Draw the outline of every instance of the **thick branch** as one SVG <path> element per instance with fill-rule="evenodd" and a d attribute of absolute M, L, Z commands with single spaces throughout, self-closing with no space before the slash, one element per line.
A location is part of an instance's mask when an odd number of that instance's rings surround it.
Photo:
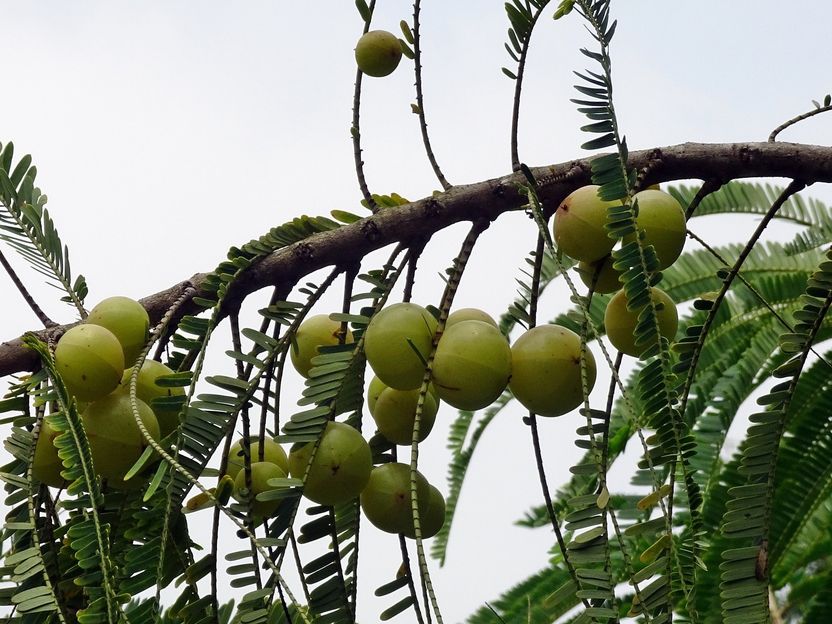
<path fill-rule="evenodd" d="M 396 242 L 428 238 L 431 234 L 456 223 L 484 218 L 495 220 L 503 213 L 521 208 L 526 199 L 515 188 L 526 181 L 520 173 L 468 185 L 457 186 L 438 196 L 430 197 L 393 209 L 385 209 L 360 221 L 329 232 L 321 233 L 277 251 L 249 268 L 235 284 L 228 299 L 229 309 L 237 307 L 251 293 L 268 286 L 294 284 L 305 275 L 324 267 L 356 261 L 375 250 Z M 832 182 L 832 147 L 785 143 L 705 144 L 691 143 L 630 153 L 630 166 L 640 168 L 651 165 L 644 185 L 690 179 L 722 181 L 752 177 L 781 177 L 798 179 L 806 183 Z M 589 159 L 531 169 L 539 183 L 539 194 L 550 214 L 566 194 L 590 182 Z M 25 348 L 19 338 L 0 344 L 0 376 L 31 370 L 37 365 L 37 357 Z M 155 324 L 187 286 L 193 286 L 201 296 L 205 274 L 196 274 L 189 280 L 141 300 Z M 58 327 L 39 331 L 42 337 L 59 335 L 66 328 Z M 194 305 L 182 313 L 195 312 Z"/>

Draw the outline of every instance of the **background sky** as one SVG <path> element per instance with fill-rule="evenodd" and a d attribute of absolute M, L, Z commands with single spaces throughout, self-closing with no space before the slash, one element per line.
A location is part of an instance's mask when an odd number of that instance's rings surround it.
<path fill-rule="evenodd" d="M 198 272 L 212 270 L 228 250 L 299 214 L 326 214 L 334 208 L 360 212 L 349 131 L 355 72 L 353 50 L 363 25 L 352 2 L 328 0 L 314 2 L 112 1 L 19 3 L 1 0 L 3 96 L 0 102 L 0 142 L 14 141 L 19 155 L 32 153 L 53 219 L 71 251 L 72 267 L 86 276 L 90 289 L 88 306 L 109 295 L 148 296 Z M 771 130 L 832 90 L 828 59 L 828 24 L 832 22 L 832 6 L 827 2 L 746 0 L 675 3 L 643 0 L 612 3 L 620 24 L 612 46 L 616 109 L 631 150 L 691 141 L 720 142 L 765 140 Z M 469 183 L 510 173 L 509 128 L 514 84 L 499 69 L 514 64 L 503 49 L 508 23 L 501 1 L 426 2 L 422 14 L 425 108 L 436 156 L 452 184 Z M 511 524 L 541 500 L 527 428 L 520 422 L 522 410 L 510 409 L 499 417 L 484 436 L 462 495 L 445 567 L 431 569 L 445 620 L 453 623 L 546 563 L 551 531 L 518 529 Z M 588 66 L 578 48 L 593 45 L 577 16 L 553 23 L 554 1 L 534 34 L 525 83 L 520 130 L 521 160 L 535 166 L 579 158 L 584 118 L 575 111 L 572 71 Z M 416 117 L 409 111 L 414 96 L 412 63 L 405 59 L 392 77 L 365 80 L 361 125 L 367 181 L 372 191 L 420 199 L 439 187 L 425 158 Z M 475 306 L 499 316 L 513 297 L 522 259 L 535 244 L 534 225 L 522 215 L 505 215 L 484 234 L 458 294 L 457 306 Z M 361 621 L 372 622 L 387 604 L 370 595 L 371 589 L 392 578 L 398 565 L 395 539 L 370 527 L 362 535 Z M 437 304 L 443 288 L 437 273 L 449 265 L 467 228 L 464 224 L 439 233 L 426 249 L 413 300 Z M 541 422 L 546 465 L 552 484 L 561 482 L 578 454 L 570 439 L 579 419 L 573 415 Z M 455 412 L 445 407 L 430 438 L 422 446 L 421 471 L 445 493 L 446 432 Z M 39 325 L 6 277 L 0 275 L 4 341 Z M 75 321 L 74 313 L 22 263 L 10 257 L 47 311 L 58 323 Z M 696 230 L 714 244 L 739 239 L 756 225 L 753 218 L 702 222 Z M 823 144 L 832 142 L 831 122 L 821 115 L 785 132 L 780 139 Z M 372 27 L 398 32 L 399 20 L 412 18 L 412 5 L 400 0 L 379 1 Z M 543 299 L 542 315 L 553 317 L 569 303 L 556 288 Z M 302 384 L 292 371 L 284 408 L 291 411 Z M 341 296 L 335 289 L 316 311 L 333 311 Z M 209 360 L 208 373 L 230 372 L 220 357 Z M 830 189 L 816 185 L 805 193 L 831 201 Z M 384 254 L 370 258 L 363 268 L 377 266 Z"/>

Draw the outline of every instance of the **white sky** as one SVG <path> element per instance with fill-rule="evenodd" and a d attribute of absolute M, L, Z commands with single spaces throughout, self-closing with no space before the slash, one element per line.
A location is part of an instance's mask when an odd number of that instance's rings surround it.
<path fill-rule="evenodd" d="M 352 50 L 363 26 L 352 2 L 159 2 L 18 3 L 1 1 L 4 96 L 0 102 L 0 141 L 14 140 L 19 155 L 31 152 L 39 169 L 38 180 L 63 239 L 70 247 L 73 266 L 90 284 L 89 306 L 109 295 L 145 296 L 216 265 L 231 244 L 239 244 L 300 213 L 327 214 L 332 208 L 360 211 L 349 131 L 355 70 Z M 621 22 L 613 46 L 616 108 L 632 149 L 695 141 L 764 141 L 771 129 L 832 90 L 828 62 L 828 25 L 832 20 L 832 4 L 815 1 L 734 0 L 675 3 L 644 0 L 612 3 Z M 501 2 L 426 2 L 422 12 L 426 110 L 435 152 L 451 183 L 468 183 L 510 172 L 509 123 L 513 85 L 499 70 L 512 63 L 503 48 L 508 21 Z M 544 564 L 552 534 L 512 527 L 525 510 L 541 501 L 528 433 L 516 408 L 498 418 L 484 437 L 462 496 L 445 568 L 432 570 L 445 621 L 455 622 Z M 522 109 L 520 159 L 535 166 L 580 157 L 582 116 L 575 112 L 572 71 L 588 67 L 577 48 L 592 44 L 576 17 L 552 23 L 555 1 L 535 32 Z M 426 161 L 411 104 L 414 99 L 412 65 L 407 59 L 389 79 L 365 79 L 362 113 L 366 174 L 372 191 L 417 199 L 439 187 Z M 484 234 L 457 301 L 499 315 L 513 297 L 521 259 L 535 243 L 534 225 L 519 214 L 501 219 Z M 369 528 L 362 536 L 360 620 L 371 623 L 389 602 L 371 597 L 371 589 L 391 578 L 397 567 L 395 539 Z M 443 287 L 436 273 L 449 264 L 465 230 L 464 225 L 439 234 L 427 249 L 414 300 L 437 304 Z M 569 441 L 578 421 L 575 415 L 541 422 L 548 472 L 555 486 L 578 454 Z M 445 493 L 445 432 L 454 412 L 445 407 L 422 451 L 422 472 Z M 37 327 L 37 321 L 2 275 L 3 340 Z M 50 315 L 58 322 L 74 321 L 73 311 L 12 257 Z M 826 144 L 832 141 L 829 119 L 820 116 L 786 132 L 781 139 Z M 394 31 L 413 11 L 408 1 L 379 2 L 373 26 Z M 728 227 L 700 227 L 712 243 L 732 240 L 755 223 L 737 219 Z M 553 316 L 568 303 L 561 293 L 545 297 L 543 315 Z M 831 200 L 829 188 L 812 188 L 810 194 Z M 228 372 L 217 358 L 208 372 Z M 327 305 L 337 305 L 341 295 L 335 290 Z"/>

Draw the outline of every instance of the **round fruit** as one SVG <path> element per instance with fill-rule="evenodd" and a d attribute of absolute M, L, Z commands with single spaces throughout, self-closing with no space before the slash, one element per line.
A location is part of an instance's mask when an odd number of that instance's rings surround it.
<path fill-rule="evenodd" d="M 390 388 L 385 388 L 379 395 L 371 412 L 380 433 L 389 441 L 399 445 L 410 445 L 412 441 L 412 434 L 418 400 L 420 393 L 419 389 L 403 391 Z M 426 394 L 420 420 L 419 443 L 425 439 L 433 427 L 438 409 L 438 403 L 434 395 L 429 390 Z"/>
<path fill-rule="evenodd" d="M 124 371 L 124 356 L 121 344 L 113 333 L 104 327 L 93 324 L 82 324 L 71 328 L 60 338 L 55 350 L 55 359 L 58 370 L 68 391 L 80 401 L 94 401 L 111 393 L 118 385 Z"/>
<path fill-rule="evenodd" d="M 638 320 L 637 313 L 627 308 L 627 301 L 623 289 L 609 300 L 605 313 L 604 322 L 607 335 L 610 341 L 615 348 L 626 354 L 637 357 L 647 349 L 649 345 L 643 344 L 636 347 L 634 333 Z M 650 289 L 655 302 L 663 306 L 661 310 L 657 310 L 658 322 L 661 335 L 670 340 L 674 338 L 678 325 L 678 315 L 674 301 L 663 291 L 657 288 Z"/>
<path fill-rule="evenodd" d="M 129 394 L 120 390 L 90 404 L 81 416 L 90 446 L 96 472 L 102 477 L 108 479 L 111 485 L 123 485 L 123 477 L 139 458 L 148 444 L 144 438 L 133 416 Z M 156 442 L 160 439 L 159 427 L 153 411 L 142 401 L 137 399 L 138 413 L 145 428 Z"/>
<path fill-rule="evenodd" d="M 156 379 L 161 376 L 170 375 L 175 372 L 164 364 L 154 360 L 144 360 L 137 379 L 136 394 L 139 399 L 151 406 L 158 421 L 162 438 L 164 438 L 178 428 L 179 423 L 178 414 L 178 408 L 167 408 L 163 405 L 151 405 L 153 400 L 159 398 L 186 395 L 183 387 L 165 387 L 156 384 Z M 120 383 L 125 390 L 129 392 L 129 386 L 134 367 L 126 369 Z"/>
<path fill-rule="evenodd" d="M 324 432 L 310 469 L 303 492 L 306 497 L 316 503 L 323 505 L 337 505 L 351 500 L 358 496 L 368 481 L 372 467 L 372 454 L 368 444 L 357 430 L 347 424 L 329 421 Z M 303 479 L 314 446 L 311 442 L 291 450 L 288 459 L 289 469 L 292 477 Z"/>
<path fill-rule="evenodd" d="M 423 307 L 412 303 L 397 303 L 383 309 L 374 316 L 368 326 L 365 335 L 365 352 L 367 359 L 376 374 L 386 386 L 401 390 L 409 390 L 420 387 L 424 376 L 426 361 L 431 351 L 433 338 L 437 325 L 436 319 Z"/>
<path fill-rule="evenodd" d="M 375 77 L 383 77 L 389 75 L 397 68 L 402 56 L 401 44 L 394 34 L 381 30 L 374 30 L 366 33 L 359 40 L 355 49 L 355 56 L 358 66 L 365 74 Z"/>
<path fill-rule="evenodd" d="M 577 334 L 566 328 L 556 325 L 542 325 L 533 328 L 519 337 L 512 347 L 512 375 L 510 387 L 517 400 L 533 413 L 543 416 L 557 416 L 570 412 L 583 402 L 581 367 L 581 340 Z M 596 365 L 592 352 L 587 349 L 585 358 L 586 364 L 587 390 L 591 392 L 596 378 Z"/>
<path fill-rule="evenodd" d="M 288 473 L 288 461 L 287 456 L 282 446 L 270 438 L 266 438 L 263 450 L 263 457 L 261 461 L 260 456 L 260 443 L 258 437 L 252 437 L 250 447 L 251 464 L 262 461 L 274 464 L 281 468 L 284 474 Z M 231 445 L 229 452 L 226 473 L 233 478 L 236 478 L 238 474 L 244 466 L 245 460 L 243 454 L 243 438 Z"/>
<path fill-rule="evenodd" d="M 678 201 L 672 196 L 664 191 L 648 189 L 638 193 L 633 197 L 638 203 L 638 212 L 637 221 L 638 227 L 644 231 L 645 237 L 643 241 L 644 245 L 653 244 L 659 263 L 659 270 L 669 267 L 680 255 L 684 247 L 686 236 L 686 224 L 684 210 Z M 632 235 L 625 238 L 625 242 L 634 240 Z"/>
<path fill-rule="evenodd" d="M 433 365 L 433 378 L 439 397 L 457 409 L 474 410 L 488 406 L 503 392 L 512 374 L 512 361 L 511 350 L 505 337 L 497 328 L 482 321 L 472 320 L 456 323 L 441 336 L 435 355 Z"/>
<path fill-rule="evenodd" d="M 446 320 L 445 329 L 446 330 L 453 325 L 459 322 L 467 320 L 477 320 L 485 322 L 495 327 L 499 327 L 497 323 L 490 315 L 483 311 L 475 308 L 462 308 L 451 313 Z"/>
<path fill-rule="evenodd" d="M 611 256 L 606 256 L 600 260 L 590 263 L 582 261 L 578 264 L 577 271 L 584 284 L 589 288 L 592 284 L 596 272 L 600 265 L 600 271 L 595 286 L 594 292 L 600 294 L 606 294 L 614 292 L 620 289 L 622 285 L 619 280 L 620 272 L 613 267 L 613 260 Z"/>
<path fill-rule="evenodd" d="M 605 228 L 608 208 L 617 203 L 602 201 L 598 196 L 599 185 L 588 185 L 574 191 L 564 199 L 555 212 L 554 225 L 554 237 L 559 250 L 575 260 L 589 262 L 598 260 L 609 254 L 615 244 L 615 239 L 609 237 Z"/>
<path fill-rule="evenodd" d="M 268 485 L 268 479 L 285 478 L 286 474 L 280 466 L 267 461 L 259 462 L 255 461 L 251 466 L 251 514 L 255 525 L 260 524 L 262 520 L 272 515 L 278 508 L 280 500 L 261 501 L 255 500 L 258 494 L 274 489 Z M 239 470 L 235 478 L 234 487 L 234 498 L 242 502 L 244 499 L 240 493 L 245 487 L 245 470 Z"/>
<path fill-rule="evenodd" d="M 117 296 L 104 299 L 93 308 L 86 319 L 86 323 L 97 325 L 107 328 L 115 335 L 122 346 L 124 354 L 124 360 L 126 364 L 131 364 L 135 361 L 147 342 L 149 325 L 149 317 L 144 307 L 139 302 L 127 297 Z"/>
<path fill-rule="evenodd" d="M 407 464 L 393 462 L 380 465 L 373 469 L 368 482 L 361 494 L 361 506 L 367 519 L 375 526 L 385 532 L 394 533 L 413 534 L 410 468 Z M 420 518 L 427 515 L 430 498 L 430 487 L 423 475 L 417 471 L 416 476 Z"/>
<path fill-rule="evenodd" d="M 370 414 L 372 415 L 378 398 L 383 391 L 389 387 L 376 376 L 374 376 L 369 385 L 367 393 L 367 404 Z"/>
<path fill-rule="evenodd" d="M 332 320 L 326 315 L 315 315 L 303 321 L 296 332 L 290 353 L 292 362 L 296 370 L 303 376 L 308 378 L 312 365 L 311 360 L 320 354 L 319 347 L 338 345 L 342 326 L 341 322 Z M 345 343 L 352 343 L 354 340 L 351 332 L 347 329 Z"/>
<path fill-rule="evenodd" d="M 41 425 L 32 465 L 32 473 L 35 479 L 44 483 L 49 486 L 59 488 L 66 485 L 66 481 L 60 474 L 64 467 L 54 444 L 54 439 L 60 434 L 44 420 Z"/>
<path fill-rule="evenodd" d="M 420 514 L 421 535 L 422 539 L 427 539 L 436 535 L 441 529 L 444 524 L 445 518 L 445 500 L 440 491 L 434 486 L 429 484 L 429 500 L 426 514 Z M 405 533 L 406 536 L 415 539 L 415 528 L 411 533 Z"/>

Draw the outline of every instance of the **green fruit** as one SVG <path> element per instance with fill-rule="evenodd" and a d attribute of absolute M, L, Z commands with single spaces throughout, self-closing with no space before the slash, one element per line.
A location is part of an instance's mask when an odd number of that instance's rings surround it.
<path fill-rule="evenodd" d="M 122 480 L 127 472 L 140 457 L 148 445 L 141 432 L 133 416 L 129 395 L 120 390 L 90 404 L 81 416 L 91 450 L 96 472 L 116 487 L 126 485 Z M 143 401 L 137 399 L 138 412 L 143 425 L 153 439 L 158 441 L 160 437 L 159 425 L 153 412 Z"/>
<path fill-rule="evenodd" d="M 388 386 L 375 375 L 368 386 L 367 397 L 367 403 L 368 409 L 371 415 L 373 414 L 376 402 L 379 396 Z"/>
<path fill-rule="evenodd" d="M 617 204 L 613 202 L 602 201 L 597 194 L 599 186 L 589 185 L 578 189 L 565 198 L 555 212 L 554 225 L 554 237 L 559 251 L 578 261 L 593 262 L 609 255 L 615 243 L 615 239 L 609 237 L 605 228 L 608 208 Z"/>
<path fill-rule="evenodd" d="M 542 325 L 529 330 L 518 338 L 512 347 L 512 374 L 510 389 L 519 402 L 532 412 L 542 416 L 558 416 L 569 412 L 583 403 L 581 367 L 581 341 L 579 336 L 570 330 L 557 325 Z M 587 390 L 591 392 L 596 378 L 596 365 L 592 352 L 587 349 L 585 358 L 586 366 Z"/>
<path fill-rule="evenodd" d="M 406 464 L 393 462 L 380 465 L 373 469 L 368 482 L 361 494 L 361 506 L 367 519 L 375 526 L 385 532 L 394 533 L 413 534 L 412 505 L 410 475 L 410 467 Z M 430 487 L 423 475 L 417 471 L 416 476 L 420 518 L 427 515 L 430 498 Z"/>
<path fill-rule="evenodd" d="M 397 68 L 402 56 L 401 44 L 394 34 L 381 30 L 374 30 L 366 33 L 359 40 L 355 49 L 355 56 L 358 66 L 365 74 L 375 77 L 383 77 L 389 75 Z"/>
<path fill-rule="evenodd" d="M 470 320 L 455 324 L 443 334 L 437 347 L 433 364 L 433 378 L 439 397 L 450 405 L 459 409 L 474 410 L 488 406 L 503 392 L 512 374 L 512 363 L 511 350 L 507 340 L 497 328 L 482 321 Z"/>
<path fill-rule="evenodd" d="M 477 320 L 485 322 L 495 327 L 499 327 L 494 319 L 484 311 L 474 308 L 462 308 L 451 313 L 446 320 L 445 331 L 450 327 L 459 322 L 467 320 Z"/>
<path fill-rule="evenodd" d="M 153 409 L 158 421 L 162 438 L 164 438 L 179 427 L 178 408 L 165 407 L 164 404 L 151 404 L 154 399 L 186 395 L 183 387 L 165 387 L 156 384 L 156 378 L 163 376 L 170 375 L 175 372 L 163 363 L 153 360 L 145 360 L 138 374 L 136 390 L 137 397 L 149 405 Z M 121 384 L 125 391 L 129 391 L 129 386 L 134 367 L 127 368 L 122 377 Z"/>
<path fill-rule="evenodd" d="M 385 387 L 379 395 L 371 412 L 380 433 L 389 441 L 399 445 L 410 445 L 412 441 L 412 434 L 419 394 L 419 389 L 403 391 Z M 435 397 L 431 392 L 427 392 L 425 398 L 420 420 L 420 428 L 419 443 L 425 439 L 433 427 L 438 409 L 438 403 Z"/>
<path fill-rule="evenodd" d="M 636 357 L 640 356 L 650 345 L 644 344 L 636 347 L 634 333 L 638 320 L 637 313 L 629 310 L 627 306 L 627 301 L 623 289 L 611 298 L 605 311 L 604 323 L 607 335 L 612 345 L 621 352 Z M 657 311 L 658 322 L 661 335 L 670 340 L 674 339 L 678 326 L 678 316 L 674 301 L 663 291 L 657 288 L 651 288 L 652 295 L 657 304 L 663 305 L 662 309 Z"/>
<path fill-rule="evenodd" d="M 290 353 L 292 362 L 296 370 L 303 376 L 308 378 L 312 365 L 311 360 L 320 354 L 319 347 L 338 345 L 342 326 L 341 322 L 332 320 L 326 315 L 315 315 L 304 320 L 298 328 L 293 341 Z M 345 343 L 353 343 L 354 339 L 351 332 L 347 329 Z"/>
<path fill-rule="evenodd" d="M 433 338 L 438 322 L 425 308 L 413 303 L 398 303 L 384 308 L 373 317 L 368 326 L 365 335 L 365 354 L 373 370 L 383 383 L 390 387 L 401 390 L 409 390 L 420 387 L 424 376 L 426 361 L 432 349 Z"/>
<path fill-rule="evenodd" d="M 266 461 L 260 462 L 255 461 L 251 466 L 251 514 L 255 525 L 259 524 L 266 518 L 271 516 L 278 508 L 280 500 L 261 501 L 255 500 L 258 494 L 275 489 L 268 485 L 268 479 L 285 478 L 286 474 L 282 468 L 274 463 Z M 239 470 L 234 480 L 234 498 L 242 502 L 246 499 L 240 494 L 246 488 L 245 477 L 245 470 Z"/>
<path fill-rule="evenodd" d="M 104 327 L 93 324 L 82 324 L 71 328 L 60 338 L 55 350 L 55 359 L 57 368 L 68 391 L 80 401 L 94 401 L 107 395 L 117 388 L 124 369 L 124 356 L 121 344 L 113 333 Z"/>
<path fill-rule="evenodd" d="M 421 535 L 422 539 L 427 539 L 436 535 L 441 529 L 444 524 L 446 506 L 444 497 L 437 488 L 429 484 L 429 500 L 427 512 L 420 516 Z M 412 535 L 406 533 L 407 537 L 415 538 L 415 529 Z"/>
<path fill-rule="evenodd" d="M 330 506 L 347 502 L 358 496 L 368 481 L 372 467 L 372 456 L 370 448 L 360 432 L 347 424 L 329 421 L 324 432 L 310 469 L 303 492 L 306 497 L 316 503 Z M 291 450 L 288 459 L 289 470 L 292 477 L 303 479 L 314 446 L 311 442 Z"/>
<path fill-rule="evenodd" d="M 596 272 L 600 265 L 600 271 L 595 286 L 594 292 L 600 294 L 607 294 L 619 290 L 622 286 L 619 280 L 620 272 L 613 267 L 613 261 L 611 256 L 606 256 L 600 260 L 590 263 L 582 261 L 578 264 L 577 271 L 584 284 L 589 288 L 592 284 Z"/>
<path fill-rule="evenodd" d="M 66 481 L 60 474 L 64 467 L 58 455 L 58 451 L 54 444 L 54 440 L 59 434 L 44 419 L 41 426 L 33 460 L 32 472 L 35 479 L 44 483 L 49 486 L 58 488 L 66 486 Z"/>
<path fill-rule="evenodd" d="M 672 196 L 664 191 L 648 189 L 637 193 L 633 200 L 638 202 L 637 226 L 644 231 L 643 245 L 653 244 L 659 263 L 658 270 L 665 269 L 675 262 L 683 250 L 686 238 L 686 223 L 684 210 L 677 200 Z M 633 241 L 635 236 L 631 235 L 625 238 L 625 242 Z"/>
<path fill-rule="evenodd" d="M 262 461 L 260 458 L 260 443 L 258 437 L 254 436 L 251 439 L 250 450 L 251 462 L 266 462 L 274 464 L 281 468 L 285 475 L 288 471 L 288 461 L 286 453 L 281 445 L 268 437 L 265 441 Z M 237 477 L 239 472 L 244 466 L 245 460 L 243 454 L 243 438 L 233 443 L 229 450 L 228 461 L 226 473 L 233 478 Z"/>
<path fill-rule="evenodd" d="M 93 308 L 86 319 L 86 323 L 102 326 L 110 330 L 117 338 L 123 348 L 125 364 L 132 364 L 144 347 L 148 339 L 149 317 L 144 307 L 136 301 L 127 297 L 118 296 L 104 299 Z"/>

